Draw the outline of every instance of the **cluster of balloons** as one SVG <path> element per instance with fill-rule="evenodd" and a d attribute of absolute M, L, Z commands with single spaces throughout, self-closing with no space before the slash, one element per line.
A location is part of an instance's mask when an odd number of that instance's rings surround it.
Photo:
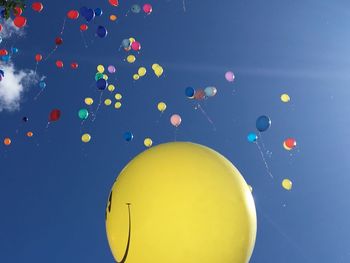
<path fill-rule="evenodd" d="M 185 90 L 185 94 L 187 98 L 192 99 L 198 100 L 202 100 L 210 97 L 214 97 L 217 93 L 217 88 L 213 86 L 209 86 L 204 89 L 197 89 L 197 90 L 191 87 L 187 87 Z"/>
<path fill-rule="evenodd" d="M 152 13 L 153 9 L 151 4 L 147 3 L 143 5 L 142 9 L 144 13 L 148 15 Z M 131 12 L 137 14 L 141 12 L 141 6 L 137 4 L 135 4 L 131 6 Z"/>
<path fill-rule="evenodd" d="M 137 80 L 141 77 L 145 76 L 147 71 L 145 67 L 141 67 L 137 70 L 139 71 L 133 75 L 133 79 L 136 80 Z"/>
<path fill-rule="evenodd" d="M 138 42 L 135 38 L 131 37 L 129 38 L 123 39 L 121 43 L 121 47 L 123 47 L 125 51 L 129 51 L 131 50 L 135 51 L 139 51 L 141 50 L 141 46 L 140 42 Z"/>
<path fill-rule="evenodd" d="M 161 75 L 162 77 L 163 71 L 163 67 L 160 65 L 156 63 L 155 62 L 152 66 L 152 70 L 153 70 L 155 75 L 159 78 Z"/>

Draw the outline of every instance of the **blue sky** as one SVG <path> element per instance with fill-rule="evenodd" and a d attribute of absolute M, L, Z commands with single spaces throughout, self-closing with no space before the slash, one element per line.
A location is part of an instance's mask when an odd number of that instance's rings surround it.
<path fill-rule="evenodd" d="M 274 263 L 315 262 L 322 263 L 350 261 L 349 197 L 348 192 L 350 163 L 348 159 L 349 140 L 349 74 L 350 65 L 349 10 L 350 4 L 346 1 L 251 1 L 208 1 L 186 0 L 186 13 L 183 9 L 182 0 L 150 1 L 154 12 L 150 15 L 127 13 L 133 3 L 145 4 L 141 2 L 120 1 L 119 7 L 113 8 L 105 1 L 43 1 L 44 9 L 42 13 L 34 13 L 29 7 L 24 14 L 28 20 L 24 36 L 3 39 L 2 48 L 18 47 L 19 53 L 11 59 L 17 69 L 35 69 L 34 57 L 38 52 L 46 56 L 54 46 L 54 39 L 59 35 L 66 12 L 84 6 L 103 9 L 104 15 L 95 19 L 83 35 L 89 47 L 85 48 L 79 29 L 83 19 L 66 21 L 63 37 L 64 42 L 50 58 L 38 65 L 37 73 L 40 77 L 45 76 L 46 88 L 38 98 L 34 100 L 40 89 L 36 83 L 22 92 L 19 109 L 12 111 L 4 110 L 0 112 L 0 138 L 11 137 L 12 143 L 10 147 L 0 146 L 0 262 L 113 262 L 105 234 L 104 211 L 109 191 L 120 170 L 136 155 L 144 150 L 143 139 L 150 136 L 155 144 L 174 141 L 174 129 L 169 122 L 170 114 L 177 113 L 182 116 L 182 123 L 177 132 L 177 140 L 191 141 L 212 147 L 231 160 L 254 189 L 253 193 L 257 208 L 258 224 L 257 240 L 251 263 L 268 262 Z M 82 125 L 77 116 L 78 110 L 84 107 L 84 97 L 94 97 L 96 107 L 100 94 L 94 85 L 94 76 L 98 64 L 115 65 L 117 73 L 110 78 L 123 96 L 121 110 L 101 105 L 94 122 L 89 119 Z M 261 136 L 266 148 L 265 157 L 274 179 L 270 178 L 257 147 L 246 140 L 247 133 L 255 130 L 255 119 L 261 115 L 268 115 L 272 121 L 271 128 Z M 218 94 L 200 104 L 215 125 L 215 129 L 200 111 L 194 109 L 195 103 L 184 96 L 184 89 L 188 86 L 199 88 L 216 85 Z M 135 37 L 143 47 L 133 66 L 125 62 L 126 52 L 118 49 L 123 38 Z M 63 114 L 60 120 L 46 128 L 49 111 L 60 108 Z M 288 137 L 296 138 L 298 147 L 291 152 L 285 151 L 281 144 Z M 131 77 L 141 65 L 148 68 L 146 76 L 135 82 Z M 101 39 L 94 36 L 97 25 L 104 25 L 108 30 L 108 37 Z M 164 67 L 164 75 L 157 79 L 150 68 L 153 63 L 158 63 Z M 293 182 L 293 191 L 287 192 L 281 186 L 282 178 L 290 178 Z M 234 71 L 236 76 L 235 83 L 228 83 L 223 76 L 228 69 Z M 160 101 L 167 102 L 167 109 L 161 117 L 155 106 Z M 90 143 L 82 144 L 80 137 L 86 131 L 93 137 Z M 125 142 L 122 135 L 129 130 L 134 134 L 134 141 Z M 292 102 L 285 104 L 279 100 L 282 93 L 289 93 Z M 63 60 L 65 67 L 57 70 L 54 62 L 58 59 Z M 73 71 L 69 66 L 73 60 L 79 63 L 79 70 Z M 104 91 L 102 98 L 113 98 L 114 94 Z M 109 21 L 110 13 L 118 16 L 117 22 Z M 30 139 L 24 136 L 29 129 L 35 135 Z M 24 115 L 30 119 L 26 124 L 21 121 Z"/>

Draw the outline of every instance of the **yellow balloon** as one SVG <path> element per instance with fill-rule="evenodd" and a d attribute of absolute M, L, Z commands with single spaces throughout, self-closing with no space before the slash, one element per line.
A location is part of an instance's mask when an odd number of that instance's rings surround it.
<path fill-rule="evenodd" d="M 292 188 L 292 182 L 288 179 L 284 179 L 282 182 L 282 187 L 287 190 L 291 190 Z"/>
<path fill-rule="evenodd" d="M 164 102 L 159 102 L 157 106 L 158 110 L 161 112 L 165 111 L 167 106 L 166 105 Z"/>
<path fill-rule="evenodd" d="M 282 102 L 286 103 L 290 101 L 290 96 L 287 94 L 282 94 L 281 97 L 280 96 Z"/>
<path fill-rule="evenodd" d="M 254 247 L 256 236 L 256 213 L 254 201 L 246 182 L 239 172 L 230 161 L 212 149 L 196 144 L 185 142 L 173 142 L 152 147 L 136 157 L 122 170 L 112 188 L 106 209 L 106 229 L 109 244 L 114 257 L 117 262 L 137 263 L 172 263 L 176 262 L 189 263 L 248 263 Z"/>
<path fill-rule="evenodd" d="M 97 67 L 97 71 L 100 73 L 104 73 L 105 70 L 103 65 L 98 65 Z"/>
<path fill-rule="evenodd" d="M 112 92 L 115 90 L 115 86 L 112 84 L 111 83 L 108 87 L 108 89 L 111 93 Z"/>
<path fill-rule="evenodd" d="M 130 44 L 136 41 L 135 38 L 131 37 L 130 39 L 129 37 Z"/>
<path fill-rule="evenodd" d="M 122 105 L 121 102 L 116 102 L 115 105 L 116 110 L 117 109 L 121 108 Z"/>
<path fill-rule="evenodd" d="M 108 80 L 108 75 L 104 74 L 103 73 L 103 78 L 104 80 Z"/>
<path fill-rule="evenodd" d="M 127 62 L 132 63 L 134 63 L 136 61 L 136 57 L 134 55 L 131 55 L 127 56 Z"/>
<path fill-rule="evenodd" d="M 106 99 L 104 102 L 104 103 L 106 106 L 110 106 L 112 102 L 110 99 Z"/>
<path fill-rule="evenodd" d="M 141 78 L 142 77 L 146 74 L 146 68 L 144 67 L 140 67 L 138 70 L 138 74 Z"/>
<path fill-rule="evenodd" d="M 93 99 L 89 97 L 87 97 L 87 99 L 86 97 L 84 101 L 86 105 L 92 105 L 93 103 Z"/>
<path fill-rule="evenodd" d="M 122 99 L 122 95 L 120 93 L 116 93 L 118 94 L 115 94 L 115 99 L 118 100 Z"/>
<path fill-rule="evenodd" d="M 145 138 L 144 143 L 145 146 L 147 147 L 151 147 L 153 143 L 154 142 L 150 139 L 152 138 Z"/>
<path fill-rule="evenodd" d="M 115 15 L 110 15 L 110 20 L 113 21 L 117 20 L 117 16 Z"/>
<path fill-rule="evenodd" d="M 159 68 L 159 64 L 156 64 L 156 63 L 152 65 L 152 69 L 155 71 L 158 66 Z"/>
<path fill-rule="evenodd" d="M 141 77 L 137 74 L 134 74 L 133 77 L 134 80 L 137 80 Z"/>
<path fill-rule="evenodd" d="M 159 77 L 163 74 L 163 68 L 160 66 L 156 68 L 155 71 L 154 70 L 156 76 Z"/>
<path fill-rule="evenodd" d="M 84 134 L 83 134 L 81 138 L 82 142 L 87 143 L 91 140 L 91 138 L 90 134 L 86 133 Z"/>

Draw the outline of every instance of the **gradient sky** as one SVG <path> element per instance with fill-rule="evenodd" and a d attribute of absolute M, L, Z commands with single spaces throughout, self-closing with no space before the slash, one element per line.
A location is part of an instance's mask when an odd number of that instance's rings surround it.
<path fill-rule="evenodd" d="M 67 20 L 63 36 L 64 44 L 46 61 L 39 64 L 38 75 L 46 77 L 47 87 L 36 101 L 34 98 L 40 89 L 36 84 L 23 93 L 19 111 L 0 111 L 0 138 L 12 137 L 11 147 L 0 146 L 0 262 L 113 262 L 105 234 L 104 212 L 110 188 L 121 169 L 136 155 L 144 150 L 143 139 L 150 136 L 156 145 L 174 140 L 174 129 L 169 122 L 170 114 L 179 113 L 183 121 L 177 132 L 177 140 L 190 141 L 206 145 L 218 151 L 232 161 L 252 187 L 257 209 L 258 225 L 257 240 L 251 263 L 267 262 L 272 263 L 333 263 L 350 262 L 350 200 L 347 195 L 350 181 L 349 141 L 350 129 L 349 121 L 350 45 L 349 29 L 350 5 L 349 1 L 289 1 L 285 0 L 257 1 L 230 0 L 212 1 L 186 0 L 186 13 L 181 0 L 149 1 L 153 6 L 153 13 L 149 15 L 127 13 L 133 3 L 145 4 L 121 0 L 118 8 L 111 7 L 107 1 L 46 1 L 41 14 L 36 14 L 30 8 L 24 13 L 28 20 L 25 36 L 4 40 L 1 46 L 7 48 L 14 46 L 21 51 L 12 59 L 17 69 L 35 69 L 35 53 L 47 55 L 54 46 L 54 39 L 59 34 L 67 10 L 83 7 L 102 8 L 104 15 L 95 19 L 83 35 L 89 47 L 85 49 L 79 28 L 84 19 Z M 110 78 L 123 96 L 121 110 L 101 105 L 95 121 L 88 120 L 82 126 L 76 112 L 84 106 L 84 97 L 91 96 L 98 102 L 100 93 L 93 84 L 97 64 L 116 65 L 117 73 Z M 261 115 L 268 115 L 272 121 L 271 128 L 261 136 L 267 151 L 263 152 L 274 179 L 270 178 L 257 146 L 246 141 L 247 133 L 255 131 L 255 119 Z M 184 96 L 186 86 L 198 87 L 217 86 L 218 95 L 200 103 L 214 124 L 216 129 L 200 111 L 194 109 L 195 103 Z M 118 49 L 123 38 L 135 37 L 143 46 L 135 64 L 131 65 L 125 62 L 126 52 Z M 46 128 L 48 115 L 54 107 L 62 110 L 62 119 Z M 296 138 L 298 147 L 289 153 L 282 146 L 283 140 L 289 137 Z M 153 63 L 158 63 L 164 67 L 164 75 L 157 80 L 150 68 Z M 148 71 L 146 76 L 136 82 L 131 78 L 140 66 L 146 66 Z M 109 35 L 103 40 L 94 36 L 97 25 L 105 25 Z M 281 187 L 282 178 L 291 178 L 294 188 L 289 193 Z M 228 69 L 234 71 L 236 76 L 235 83 L 228 83 L 223 76 Z M 155 106 L 159 101 L 166 101 L 168 108 L 161 117 Z M 82 144 L 80 137 L 83 132 L 89 132 L 93 138 L 89 144 Z M 125 142 L 122 135 L 126 131 L 134 132 L 133 142 Z M 289 93 L 292 102 L 285 104 L 279 100 L 282 93 Z M 57 59 L 63 60 L 66 66 L 59 71 L 54 64 Z M 79 70 L 73 71 L 69 66 L 72 61 L 79 62 Z M 35 133 L 31 140 L 24 135 L 29 129 Z M 110 13 L 118 16 L 117 22 L 109 21 Z M 105 91 L 101 98 L 113 98 L 113 94 Z M 24 115 L 30 119 L 26 124 L 21 121 Z"/>

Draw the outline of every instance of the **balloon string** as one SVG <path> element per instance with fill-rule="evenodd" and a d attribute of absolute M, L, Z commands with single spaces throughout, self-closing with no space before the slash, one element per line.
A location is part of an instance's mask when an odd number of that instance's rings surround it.
<path fill-rule="evenodd" d="M 35 73 L 36 75 L 38 66 L 38 62 L 37 60 L 35 67 L 34 75 Z"/>
<path fill-rule="evenodd" d="M 94 122 L 97 116 L 97 114 L 99 110 L 100 106 L 102 102 L 102 98 L 103 92 L 101 92 L 98 106 L 97 107 L 95 113 L 92 113 L 93 117 L 92 122 Z"/>
<path fill-rule="evenodd" d="M 264 143 L 262 136 L 260 131 L 257 133 L 259 134 L 259 138 L 261 138 L 262 146 L 264 151 L 268 151 L 267 150 Z"/>
<path fill-rule="evenodd" d="M 183 9 L 185 13 L 186 11 L 186 5 L 185 0 L 183 0 Z"/>
<path fill-rule="evenodd" d="M 63 35 L 65 27 L 67 17 L 65 17 L 63 21 L 63 23 L 60 33 L 61 37 Z M 58 46 L 57 44 L 55 47 L 48 55 L 44 60 L 45 61 L 57 50 Z"/>
<path fill-rule="evenodd" d="M 39 96 L 40 96 L 44 89 L 41 89 L 38 93 L 34 98 L 34 100 L 37 100 Z"/>
<path fill-rule="evenodd" d="M 258 143 L 258 141 L 255 142 L 255 143 L 257 146 L 261 155 L 261 156 L 266 168 L 266 170 L 272 179 L 274 178 L 270 170 L 266 160 L 263 153 L 261 148 Z"/>
<path fill-rule="evenodd" d="M 68 17 L 65 17 L 63 23 L 62 28 L 60 34 L 62 36 L 64 32 L 66 22 L 67 18 Z"/>
<path fill-rule="evenodd" d="M 85 48 L 88 48 L 88 46 L 83 33 L 84 32 L 80 31 L 81 35 L 81 37 L 83 41 Z"/>
<path fill-rule="evenodd" d="M 176 143 L 177 139 L 177 134 L 178 128 L 177 126 L 174 132 L 174 140 Z"/>
<path fill-rule="evenodd" d="M 208 122 L 212 125 L 214 130 L 216 131 L 216 127 L 214 123 L 206 112 L 201 106 L 198 102 L 196 109 L 197 108 L 200 109 L 201 113 L 207 118 Z"/>

